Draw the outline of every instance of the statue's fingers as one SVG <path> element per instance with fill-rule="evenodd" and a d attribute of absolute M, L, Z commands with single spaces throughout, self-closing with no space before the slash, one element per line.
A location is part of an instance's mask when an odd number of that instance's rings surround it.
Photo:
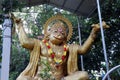
<path fill-rule="evenodd" d="M 102 21 L 102 27 L 105 28 L 109 28 L 111 27 L 107 25 L 105 21 Z M 99 29 L 100 28 L 100 24 L 92 24 L 91 26 L 92 28 L 96 28 Z"/>
<path fill-rule="evenodd" d="M 98 24 L 93 24 L 90 26 L 94 27 L 98 26 Z"/>
<path fill-rule="evenodd" d="M 95 25 L 96 24 L 92 24 L 91 27 L 94 27 Z"/>
<path fill-rule="evenodd" d="M 13 13 L 10 13 L 11 20 L 12 19 L 15 23 L 16 18 Z"/>
<path fill-rule="evenodd" d="M 91 27 L 94 28 L 100 28 L 98 24 L 92 24 Z"/>
<path fill-rule="evenodd" d="M 104 26 L 102 27 L 104 28 L 110 28 L 110 26 L 106 25 Z"/>
<path fill-rule="evenodd" d="M 15 22 L 17 23 L 20 23 L 21 21 L 20 17 L 18 20 L 17 18 Z"/>
<path fill-rule="evenodd" d="M 21 19 L 16 17 L 15 17 L 13 13 L 10 13 L 10 16 L 12 20 L 16 23 L 20 23 L 21 21 Z"/>

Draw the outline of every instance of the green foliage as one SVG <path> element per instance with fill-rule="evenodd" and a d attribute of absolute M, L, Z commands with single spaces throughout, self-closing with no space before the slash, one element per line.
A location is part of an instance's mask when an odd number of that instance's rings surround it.
<path fill-rule="evenodd" d="M 107 51 L 109 58 L 109 60 L 113 63 L 110 64 L 110 68 L 111 67 L 115 66 L 120 63 L 119 60 L 120 62 L 120 58 L 117 56 L 120 56 L 119 51 L 120 53 L 120 25 L 119 27 L 120 23 L 120 0 L 113 0 L 109 1 L 107 0 L 107 3 L 103 5 L 102 9 L 105 11 L 102 11 L 103 17 L 105 18 L 103 18 L 106 22 L 107 20 L 107 22 L 110 26 L 109 32 L 108 30 L 106 33 L 107 34 L 108 34 L 106 38 L 107 44 L 108 53 Z"/>
<path fill-rule="evenodd" d="M 13 37 L 12 42 L 12 51 L 10 59 L 10 78 L 8 79 L 12 80 L 16 80 L 16 76 L 17 78 L 19 74 L 24 70 L 28 63 L 29 59 L 29 54 L 28 50 L 24 49 L 20 46 L 20 43 L 19 43 L 17 38 L 15 37 Z"/>
<path fill-rule="evenodd" d="M 2 19 L 4 19 L 3 15 L 0 15 L 0 24 L 2 24 L 4 20 Z"/>
<path fill-rule="evenodd" d="M 120 25 L 119 27 L 120 23 L 120 0 L 106 0 L 102 6 L 101 5 L 102 16 L 102 20 L 106 21 L 106 22 L 110 27 L 110 29 L 104 30 L 105 40 L 106 44 L 107 54 L 109 62 L 109 67 L 111 68 L 119 64 L 120 62 L 120 57 L 119 59 L 120 53 L 119 55 L 120 49 Z M 86 70 L 92 70 L 90 69 L 97 70 L 99 71 L 100 67 L 103 67 L 105 71 L 106 69 L 105 65 L 103 65 L 100 63 L 105 61 L 104 58 L 102 43 L 100 33 L 99 34 L 96 40 L 95 41 L 94 46 L 93 44 L 92 48 L 88 54 L 84 56 L 84 66 Z M 91 18 L 87 19 L 86 26 L 87 25 L 91 25 L 93 23 L 98 23 L 99 21 L 98 16 L 97 14 Z M 117 72 L 115 70 L 111 75 L 112 78 L 113 76 L 113 79 L 117 79 L 118 75 L 119 76 Z M 84 29 L 85 31 L 85 33 L 82 33 L 83 35 L 84 36 L 86 35 L 86 29 L 88 28 Z M 86 19 L 84 20 L 85 22 L 86 20 Z M 97 13 L 97 9 L 96 12 Z M 83 36 L 83 40 L 84 38 Z"/>
<path fill-rule="evenodd" d="M 18 0 L 11 0 L 13 1 L 7 0 L 3 0 L 2 3 L 2 9 L 0 11 L 4 13 L 8 13 L 14 11 L 16 11 L 16 9 L 21 10 L 21 8 L 26 4 L 22 2 L 18 2 Z"/>
<path fill-rule="evenodd" d="M 10 72 L 10 76 L 9 80 L 15 80 L 18 74 L 18 72 Z"/>
<path fill-rule="evenodd" d="M 39 74 L 40 77 L 45 80 L 51 79 L 51 74 L 49 72 L 51 69 L 49 63 L 43 60 L 43 61 L 40 62 L 40 65 L 41 63 L 44 67 L 44 68 Z"/>

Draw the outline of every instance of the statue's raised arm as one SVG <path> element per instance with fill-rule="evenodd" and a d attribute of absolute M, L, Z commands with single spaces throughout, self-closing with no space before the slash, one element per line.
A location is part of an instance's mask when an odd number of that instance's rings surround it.
<path fill-rule="evenodd" d="M 34 43 L 34 39 L 30 38 L 29 39 L 23 27 L 23 22 L 20 18 L 16 18 L 12 13 L 11 19 L 12 17 L 12 19 L 15 24 L 16 31 L 18 35 L 19 40 L 22 46 L 23 47 L 29 49 L 33 49 Z"/>
<path fill-rule="evenodd" d="M 100 31 L 100 25 L 98 24 L 93 24 L 92 26 L 92 30 L 88 38 L 84 43 L 82 46 L 81 45 L 78 51 L 79 54 L 83 54 L 87 52 L 90 48 L 96 37 L 98 32 Z M 102 27 L 105 28 L 109 28 L 109 27 L 103 20 L 102 25 Z"/>

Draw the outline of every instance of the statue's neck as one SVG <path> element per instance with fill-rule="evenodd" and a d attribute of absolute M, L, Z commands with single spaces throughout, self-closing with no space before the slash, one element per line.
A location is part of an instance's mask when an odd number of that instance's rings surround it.
<path fill-rule="evenodd" d="M 58 43 L 60 44 L 56 43 L 52 43 L 50 40 L 49 43 L 51 46 L 57 46 L 55 47 L 62 46 L 64 45 L 64 43 Z"/>

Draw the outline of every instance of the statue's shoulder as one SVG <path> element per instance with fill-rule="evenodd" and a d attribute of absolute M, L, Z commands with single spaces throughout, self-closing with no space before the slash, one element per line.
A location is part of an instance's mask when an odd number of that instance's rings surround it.
<path fill-rule="evenodd" d="M 37 45 L 41 46 L 43 44 L 42 40 L 41 40 L 34 38 L 35 45 Z"/>

